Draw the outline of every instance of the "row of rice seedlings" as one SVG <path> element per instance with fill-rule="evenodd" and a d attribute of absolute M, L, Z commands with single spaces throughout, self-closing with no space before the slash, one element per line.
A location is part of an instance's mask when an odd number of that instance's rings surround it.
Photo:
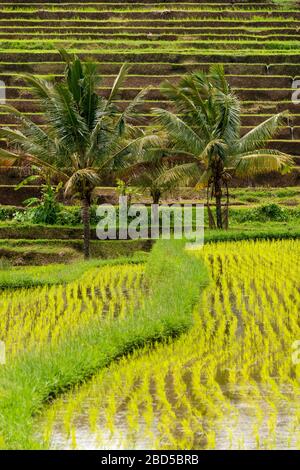
<path fill-rule="evenodd" d="M 120 266 L 108 266 L 101 268 L 94 268 L 88 271 L 78 280 L 65 285 L 49 286 L 27 289 L 5 290 L 0 293 L 0 329 L 1 341 L 5 342 L 8 360 L 24 349 L 29 350 L 39 347 L 50 341 L 54 344 L 68 332 L 74 332 L 78 329 L 87 325 L 94 320 L 110 321 L 118 317 L 122 318 L 133 313 L 142 301 L 143 265 L 122 265 Z"/>
<path fill-rule="evenodd" d="M 73 447 L 76 435 L 76 447 L 83 448 L 90 446 L 108 448 L 198 449 L 211 448 L 300 448 L 300 393 L 299 388 L 300 366 L 293 363 L 291 354 L 293 341 L 300 339 L 300 295 L 299 288 L 300 266 L 300 241 L 252 242 L 246 241 L 234 243 L 222 243 L 206 246 L 197 256 L 203 256 L 211 272 L 211 285 L 205 292 L 201 308 L 195 310 L 195 322 L 192 330 L 175 341 L 147 348 L 121 360 L 93 378 L 92 382 L 57 401 L 48 410 L 43 420 L 44 428 L 43 439 L 52 447 Z M 66 407 L 72 411 L 68 415 L 68 426 L 64 421 Z"/>
<path fill-rule="evenodd" d="M 117 37 L 113 39 L 103 39 L 83 38 L 77 41 L 75 40 L 73 46 L 80 50 L 86 48 L 91 49 L 98 45 L 100 50 L 105 50 L 110 47 L 114 50 L 121 48 L 126 48 L 129 50 L 134 47 L 142 51 L 155 46 L 162 51 L 166 48 L 170 51 L 183 51 L 187 49 L 191 51 L 198 51 L 198 49 L 213 50 L 217 51 L 222 49 L 222 44 L 228 51 L 237 49 L 249 50 L 266 49 L 275 51 L 295 49 L 299 49 L 299 40 L 290 39 L 285 41 L 276 40 L 270 40 L 261 44 L 261 37 L 254 37 L 246 40 L 241 38 L 232 40 L 214 39 L 209 38 L 206 40 L 202 38 L 190 40 L 189 37 L 181 36 L 182 39 L 176 41 L 163 39 L 156 39 L 150 36 L 146 39 L 142 38 L 126 39 Z M 10 50 L 21 49 L 28 50 L 45 48 L 45 50 L 51 50 L 57 48 L 57 44 L 62 40 L 59 38 L 43 39 L 42 41 L 38 37 L 36 42 L 31 39 L 22 38 L 18 39 L 8 37 L 0 41 L 0 48 Z"/>
<path fill-rule="evenodd" d="M 172 2 L 160 2 L 156 3 L 138 2 L 131 3 L 127 1 L 123 2 L 117 1 L 109 3 L 105 2 L 85 2 L 84 6 L 78 3 L 77 5 L 71 2 L 65 2 L 61 5 L 54 2 L 43 2 L 42 9 L 40 2 L 29 2 L 20 6 L 20 3 L 4 4 L 1 5 L 1 11 L 62 11 L 78 11 L 82 12 L 87 11 L 101 11 L 106 10 L 121 11 L 158 10 L 171 11 L 176 10 L 217 11 L 266 12 L 273 12 L 277 10 L 282 11 L 291 12 L 291 8 L 284 9 L 283 0 L 281 5 L 279 5 L 280 0 L 276 3 L 266 5 L 266 3 L 261 5 L 254 2 L 249 3 L 237 2 L 236 4 L 228 2 L 226 3 L 217 3 L 213 4 L 208 1 L 203 3 L 186 1 L 176 3 Z M 293 0 L 286 2 L 292 4 Z M 296 7 L 294 12 L 297 12 Z"/>

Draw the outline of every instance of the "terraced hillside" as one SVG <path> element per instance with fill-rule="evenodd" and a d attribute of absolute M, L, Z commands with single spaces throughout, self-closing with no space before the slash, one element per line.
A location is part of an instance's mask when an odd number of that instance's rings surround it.
<path fill-rule="evenodd" d="M 219 62 L 224 63 L 229 80 L 243 102 L 243 133 L 273 113 L 288 109 L 292 115 L 288 125 L 282 129 L 276 139 L 270 142 L 270 146 L 295 155 L 296 163 L 300 165 L 300 104 L 295 101 L 300 95 L 293 95 L 296 86 L 300 87 L 300 46 L 299 36 L 300 20 L 300 7 L 298 2 L 274 0 L 211 0 L 201 1 L 189 0 L 185 2 L 174 0 L 157 1 L 151 0 L 135 0 L 120 2 L 113 0 L 88 2 L 44 1 L 35 2 L 13 0 L 0 3 L 0 78 L 5 84 L 7 102 L 26 112 L 38 122 L 42 122 L 42 117 L 29 92 L 17 78 L 19 72 L 29 72 L 44 76 L 62 75 L 63 67 L 57 49 L 63 47 L 100 63 L 99 69 L 104 76 L 103 87 L 109 86 L 121 64 L 125 61 L 132 63 L 130 75 L 120 98 L 121 103 L 131 99 L 141 87 L 151 84 L 153 88 L 149 91 L 144 108 L 146 116 L 154 106 L 168 107 L 159 90 L 159 84 L 166 79 L 176 82 L 183 73 L 199 69 L 207 69 L 210 63 Z M 9 116 L 4 113 L 0 115 L 0 125 L 14 124 Z M 289 184 L 298 184 L 300 172 L 298 168 Z"/>

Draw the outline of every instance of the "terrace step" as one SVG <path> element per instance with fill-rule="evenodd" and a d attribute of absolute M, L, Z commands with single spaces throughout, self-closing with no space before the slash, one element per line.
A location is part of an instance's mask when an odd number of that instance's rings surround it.
<path fill-rule="evenodd" d="M 244 114 L 256 116 L 260 114 L 268 115 L 288 110 L 291 115 L 297 115 L 300 111 L 300 104 L 289 100 L 289 101 L 272 102 L 266 101 L 241 101 L 242 111 Z M 11 105 L 23 112 L 31 112 L 35 113 L 38 109 L 38 104 L 36 100 L 16 99 L 8 99 L 7 104 Z M 161 107 L 165 109 L 172 109 L 171 105 L 168 101 L 146 100 L 140 108 L 141 112 L 147 113 L 154 107 Z M 124 100 L 116 102 L 122 111 L 129 102 Z"/>
<path fill-rule="evenodd" d="M 116 62 L 120 63 L 127 62 L 132 63 L 139 62 L 157 63 L 159 62 L 184 64 L 185 62 L 192 63 L 229 63 L 244 64 L 248 61 L 251 64 L 260 64 L 265 63 L 266 70 L 269 65 L 282 64 L 284 61 L 291 64 L 300 63 L 300 53 L 275 52 L 269 51 L 258 54 L 254 54 L 246 52 L 235 56 L 233 51 L 228 51 L 221 53 L 220 51 L 207 53 L 181 52 L 152 51 L 142 52 L 138 51 L 135 53 L 127 51 L 107 51 L 104 53 L 100 53 L 96 50 L 84 51 L 79 51 L 73 50 L 78 56 L 84 60 L 91 60 L 95 62 Z M 26 60 L 36 62 L 36 61 L 57 62 L 59 58 L 59 53 L 49 50 L 43 51 L 10 51 L 6 49 L 5 51 L 0 51 L 0 62 L 26 62 Z"/>
<path fill-rule="evenodd" d="M 152 4 L 156 9 L 163 8 L 161 9 L 179 8 L 183 9 L 191 7 L 195 8 L 224 9 L 228 8 L 231 9 L 235 8 L 236 9 L 267 9 L 274 8 L 274 4 L 271 0 L 259 2 L 253 0 L 249 2 L 233 0 L 215 1 L 215 2 L 207 0 L 205 1 L 179 1 L 165 0 L 157 1 L 153 0 L 152 2 L 143 0 L 135 1 L 125 0 L 124 2 L 115 0 L 113 1 L 101 0 L 103 1 L 89 1 L 84 3 L 84 7 L 87 9 L 116 9 L 131 8 L 135 9 L 142 8 L 151 8 Z M 7 8 L 17 10 L 29 8 L 42 9 L 77 9 L 82 10 L 82 2 L 68 2 L 64 1 L 60 2 L 50 0 L 42 2 L 32 2 L 25 1 L 19 2 L 1 2 L 1 8 Z M 22 6 L 20 8 L 20 2 Z"/>
<path fill-rule="evenodd" d="M 300 11 L 289 12 L 281 11 L 265 11 L 261 10 L 251 11 L 245 11 L 233 9 L 230 11 L 220 11 L 190 10 L 168 9 L 162 10 L 150 8 L 145 11 L 90 11 L 80 10 L 80 16 L 83 20 L 87 19 L 91 20 L 95 19 L 110 20 L 113 13 L 114 20 L 145 20 L 145 14 L 148 20 L 179 20 L 183 19 L 200 20 L 207 20 L 220 19 L 220 14 L 223 19 L 230 20 L 253 21 L 253 17 L 259 16 L 258 22 L 266 21 L 270 20 L 276 22 L 286 19 L 290 22 L 300 19 Z M 0 10 L 0 18 L 5 19 L 15 19 L 16 13 L 20 19 L 30 19 L 34 20 L 39 19 L 49 20 L 74 19 L 78 16 L 79 11 L 65 10 L 46 10 L 46 9 L 27 11 L 26 10 L 16 11 Z"/>
<path fill-rule="evenodd" d="M 272 0 L 242 0 L 244 1 L 238 0 L 209 0 L 209 4 L 221 4 L 225 3 L 236 4 L 249 4 L 255 5 L 266 4 L 273 5 Z M 4 0 L 0 3 L 9 5 L 12 3 L 17 5 L 22 4 L 29 5 L 34 2 L 31 0 L 15 0 L 12 2 L 9 0 Z M 36 3 L 43 5 L 50 3 L 56 5 L 67 3 L 66 0 L 56 0 L 49 2 L 49 0 L 40 0 Z M 172 3 L 176 4 L 177 3 L 182 3 L 181 0 L 164 0 L 160 3 L 168 3 L 166 4 Z M 142 3 L 149 4 L 156 4 L 158 0 L 143 0 Z M 202 0 L 189 0 L 189 3 L 206 3 Z M 134 4 L 141 3 L 141 0 L 130 0 L 128 3 Z M 82 4 L 82 0 L 72 0 L 72 3 L 77 4 Z M 105 0 L 105 3 L 117 3 L 116 0 Z M 103 3 L 103 0 L 96 0 L 92 3 Z"/>
<path fill-rule="evenodd" d="M 110 40 L 115 41 L 149 41 L 154 42 L 154 40 L 161 41 L 178 41 L 179 46 L 181 41 L 198 41 L 193 45 L 199 47 L 204 44 L 210 42 L 218 42 L 222 41 L 226 42 L 233 41 L 247 41 L 245 47 L 249 47 L 249 41 L 259 41 L 259 45 L 252 43 L 258 49 L 263 48 L 264 43 L 268 43 L 271 41 L 299 41 L 299 36 L 296 32 L 292 35 L 269 34 L 268 36 L 248 35 L 234 35 L 229 33 L 228 35 L 220 34 L 188 34 L 184 32 L 176 34 L 169 33 L 167 34 L 154 31 L 147 31 L 143 34 L 141 33 L 137 34 L 133 32 L 114 34 L 99 32 L 90 32 L 90 28 L 86 28 L 88 32 L 70 32 L 63 30 L 54 32 L 38 31 L 31 34 L 26 31 L 20 32 L 0 32 L 0 40 L 6 39 L 11 41 L 16 40 L 23 41 L 43 39 L 53 39 L 63 41 L 78 40 L 78 47 L 83 47 L 80 41 Z"/>
<path fill-rule="evenodd" d="M 294 63 L 271 64 L 269 65 L 261 63 L 260 64 L 242 63 L 226 63 L 224 66 L 226 74 L 230 75 L 259 76 L 276 76 L 283 75 L 290 76 L 294 78 L 300 74 L 300 64 Z M 131 64 L 130 73 L 137 75 L 145 75 L 145 71 L 149 77 L 156 75 L 180 75 L 198 70 L 208 71 L 210 63 L 199 62 L 171 63 L 151 63 L 147 62 L 141 63 L 137 62 Z M 48 62 L 44 61 L 32 62 L 1 62 L 1 72 L 5 74 L 14 75 L 26 72 L 42 75 L 57 74 L 62 74 L 64 70 L 64 64 L 61 62 Z M 116 74 L 124 62 L 102 62 L 98 64 L 100 73 L 113 75 Z"/>
<path fill-rule="evenodd" d="M 212 18 L 208 16 L 202 19 L 197 19 L 186 17 L 177 18 L 164 19 L 151 18 L 151 27 L 168 28 L 180 29 L 205 27 L 210 28 L 212 32 L 217 28 L 232 28 L 239 27 L 259 29 L 265 28 L 270 31 L 274 28 L 282 28 L 283 24 L 286 24 L 288 29 L 294 29 L 295 33 L 299 29 L 300 17 L 296 19 L 292 18 L 265 20 L 267 19 L 235 18 L 224 19 L 223 16 Z M 108 18 L 104 18 L 97 12 L 93 18 L 83 18 L 79 20 L 75 17 L 63 18 L 41 18 L 37 19 L 33 17 L 22 18 L 8 17 L 4 15 L 0 16 L 0 28 L 16 26 L 22 27 L 23 24 L 26 27 L 52 27 L 59 26 L 59 28 L 70 27 L 91 27 L 95 28 L 136 27 L 149 27 L 149 21 L 136 18 L 123 18 L 117 19 L 113 17 Z"/>
<path fill-rule="evenodd" d="M 281 140 L 300 140 L 300 126 L 298 126 L 293 122 L 292 126 L 288 125 L 286 127 L 282 127 L 277 134 L 276 139 Z M 13 117 L 7 114 L 0 112 L 0 126 L 8 126 L 18 128 L 18 121 Z M 25 115 L 37 124 L 44 125 L 45 121 L 42 114 L 36 113 L 29 113 Z M 245 125 L 241 127 L 241 134 L 243 135 L 251 130 L 254 126 L 245 126 Z"/>
<path fill-rule="evenodd" d="M 250 101 L 254 100 L 275 102 L 292 100 L 292 95 L 294 91 L 292 88 L 283 89 L 251 88 L 245 89 L 234 87 L 233 89 L 242 101 Z M 29 88 L 12 86 L 12 87 L 7 86 L 5 87 L 7 99 L 16 99 L 20 98 L 29 99 L 33 99 L 33 96 Z M 120 89 L 119 96 L 120 100 L 132 100 L 142 89 L 142 87 L 128 87 Z M 164 96 L 161 92 L 159 88 L 151 87 L 147 92 L 146 96 L 148 100 L 163 100 Z M 110 87 L 101 87 L 98 91 L 104 96 L 108 97 L 110 93 Z M 4 88 L 1 86 L 0 90 Z"/>
<path fill-rule="evenodd" d="M 0 78 L 6 87 L 7 104 L 12 104 L 29 115 L 36 122 L 43 125 L 43 118 L 39 111 L 38 104 L 22 80 L 16 81 L 18 72 L 27 72 L 41 75 L 62 76 L 64 67 L 56 50 L 62 47 L 78 53 L 80 57 L 89 59 L 99 63 L 99 70 L 103 76 L 102 86 L 106 95 L 123 61 L 133 64 L 120 96 L 119 104 L 122 110 L 143 86 L 152 85 L 141 111 L 147 120 L 153 107 L 173 108 L 160 93 L 159 84 L 166 79 L 176 83 L 184 73 L 199 70 L 207 71 L 211 63 L 224 63 L 228 80 L 242 101 L 242 134 L 274 113 L 289 109 L 292 115 L 286 126 L 281 128 L 275 140 L 270 142 L 270 146 L 296 155 L 300 154 L 300 105 L 292 101 L 292 94 L 297 84 L 294 80 L 300 75 L 300 13 L 299 8 L 278 7 L 270 0 L 187 0 L 183 2 L 179 0 L 138 0 L 119 2 L 115 0 L 81 2 L 76 0 L 36 1 L 9 0 L 0 3 Z M 17 127 L 16 122 L 6 114 L 0 113 L 0 123 Z"/>
<path fill-rule="evenodd" d="M 227 75 L 227 78 L 231 86 L 241 88 L 247 83 L 251 83 L 251 88 L 256 89 L 262 88 L 269 89 L 286 89 L 291 90 L 294 81 L 294 77 L 281 75 L 277 76 L 271 75 Z M 175 73 L 172 75 L 150 75 L 129 74 L 123 85 L 129 88 L 139 87 L 140 89 L 148 86 L 159 87 L 161 83 L 167 80 L 175 84 L 179 82 L 183 74 L 175 75 Z M 5 83 L 6 87 L 16 87 L 20 88 L 26 85 L 25 81 L 17 74 L 0 73 L 0 79 Z M 101 83 L 103 87 L 111 87 L 115 79 L 115 75 L 99 74 L 102 79 Z M 53 75 L 53 79 L 61 80 L 64 74 L 59 75 Z M 40 75 L 40 78 L 48 79 L 49 75 Z"/>

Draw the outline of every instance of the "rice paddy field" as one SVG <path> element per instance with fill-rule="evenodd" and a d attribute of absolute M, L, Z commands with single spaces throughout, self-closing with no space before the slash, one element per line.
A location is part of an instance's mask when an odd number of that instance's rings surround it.
<path fill-rule="evenodd" d="M 192 256 L 207 266 L 210 282 L 198 304 L 194 308 L 192 328 L 177 339 L 169 340 L 137 350 L 98 372 L 92 378 L 48 405 L 35 419 L 35 434 L 42 444 L 53 449 L 139 449 L 300 449 L 300 420 L 299 395 L 300 365 L 293 361 L 293 345 L 300 337 L 300 291 L 299 286 L 300 244 L 298 240 L 274 241 L 249 241 L 208 244 L 199 252 L 193 252 Z M 7 321 L 7 339 L 14 337 L 17 344 L 10 347 L 12 356 L 17 348 L 24 349 L 24 341 L 36 348 L 47 340 L 55 343 L 58 326 L 62 334 L 95 314 L 94 305 L 98 303 L 101 307 L 98 311 L 105 321 L 115 321 L 119 315 L 131 315 L 131 309 L 122 307 L 125 290 L 130 306 L 133 294 L 137 303 L 147 302 L 147 289 L 143 279 L 143 265 L 124 267 L 102 268 L 98 275 L 92 270 L 66 288 L 55 286 L 22 293 L 24 301 L 20 304 L 24 331 L 15 335 L 14 318 L 15 298 L 6 294 L 1 296 L 1 303 L 6 305 L 6 311 L 1 316 L 1 322 Z M 52 297 L 48 315 L 36 321 L 46 295 Z M 69 307 L 63 312 L 57 300 L 63 296 Z M 54 333 L 49 336 L 49 325 Z M 107 298 L 111 299 L 107 307 Z"/>
<path fill-rule="evenodd" d="M 36 100 L 19 75 L 27 73 L 51 80 L 62 80 L 65 65 L 58 50 L 64 49 L 97 63 L 102 78 L 99 91 L 108 94 L 121 65 L 128 61 L 131 67 L 117 102 L 122 110 L 142 88 L 150 86 L 141 110 L 140 127 L 151 123 L 153 108 L 171 109 L 171 105 L 162 94 L 160 84 L 167 80 L 176 84 L 185 73 L 199 70 L 208 71 L 212 63 L 224 64 L 227 79 L 242 102 L 242 134 L 275 114 L 288 109 L 289 117 L 276 136 L 268 142 L 269 147 L 293 155 L 295 165 L 289 175 L 267 175 L 267 189 L 262 175 L 240 187 L 238 178 L 231 183 L 230 227 L 228 231 L 206 230 L 204 248 L 189 252 L 180 240 L 98 241 L 92 227 L 92 261 L 82 261 L 82 230 L 78 223 L 62 225 L 33 224 L 22 220 L 24 198 L 41 194 L 39 183 L 15 190 L 26 174 L 19 166 L 0 166 L 0 449 L 112 449 L 190 450 L 227 449 L 300 449 L 300 242 L 299 235 L 300 161 L 300 2 L 291 0 L 156 0 L 97 1 L 5 0 L 0 3 L 0 100 L 14 106 L 43 127 L 44 118 Z M 207 197 L 193 188 L 179 188 L 172 195 L 174 201 L 205 202 Z M 19 127 L 12 114 L 0 110 L 0 126 Z M 97 196 L 116 196 L 117 187 L 96 187 Z M 260 204 L 276 207 L 275 219 L 260 212 Z"/>
<path fill-rule="evenodd" d="M 109 266 L 101 269 L 97 268 L 91 269 L 78 280 L 71 283 L 51 286 L 47 285 L 30 289 L 26 288 L 4 290 L 0 297 L 0 306 L 1 310 L 0 321 L 1 340 L 6 344 L 7 361 L 10 361 L 23 351 L 37 350 L 49 342 L 54 348 L 56 343 L 69 332 L 75 334 L 79 327 L 83 328 L 97 317 L 103 322 L 132 315 L 135 310 L 142 304 L 142 265 L 122 266 Z"/>

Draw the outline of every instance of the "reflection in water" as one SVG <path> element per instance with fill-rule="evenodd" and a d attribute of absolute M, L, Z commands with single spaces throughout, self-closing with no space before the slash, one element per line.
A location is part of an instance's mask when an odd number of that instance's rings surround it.
<path fill-rule="evenodd" d="M 218 449 L 299 449 L 299 407 L 297 403 L 291 403 L 289 407 L 284 399 L 275 411 L 266 398 L 265 402 L 247 401 L 244 398 L 248 391 L 244 387 L 232 396 L 230 402 L 230 412 L 223 416 L 221 420 L 215 422 L 215 435 L 213 444 L 211 448 Z M 159 423 L 158 415 L 154 420 L 150 431 L 146 427 L 143 419 L 139 419 L 138 426 L 139 431 L 128 433 L 129 428 L 126 419 L 126 413 L 121 411 L 116 414 L 113 433 L 103 427 L 103 421 L 99 418 L 99 410 L 97 410 L 97 419 L 93 425 L 91 421 L 95 403 L 93 398 L 86 400 L 83 406 L 72 414 L 72 425 L 68 424 L 63 407 L 55 416 L 55 422 L 51 430 L 51 448 L 58 449 L 70 449 L 74 448 L 86 450 L 93 449 L 153 449 L 153 439 Z M 210 448 L 200 434 L 198 438 L 198 445 L 193 446 L 194 449 Z M 178 422 L 184 422 L 184 415 L 177 414 Z M 286 390 L 286 397 L 289 401 L 288 394 Z M 177 432 L 180 436 L 180 428 Z"/>

